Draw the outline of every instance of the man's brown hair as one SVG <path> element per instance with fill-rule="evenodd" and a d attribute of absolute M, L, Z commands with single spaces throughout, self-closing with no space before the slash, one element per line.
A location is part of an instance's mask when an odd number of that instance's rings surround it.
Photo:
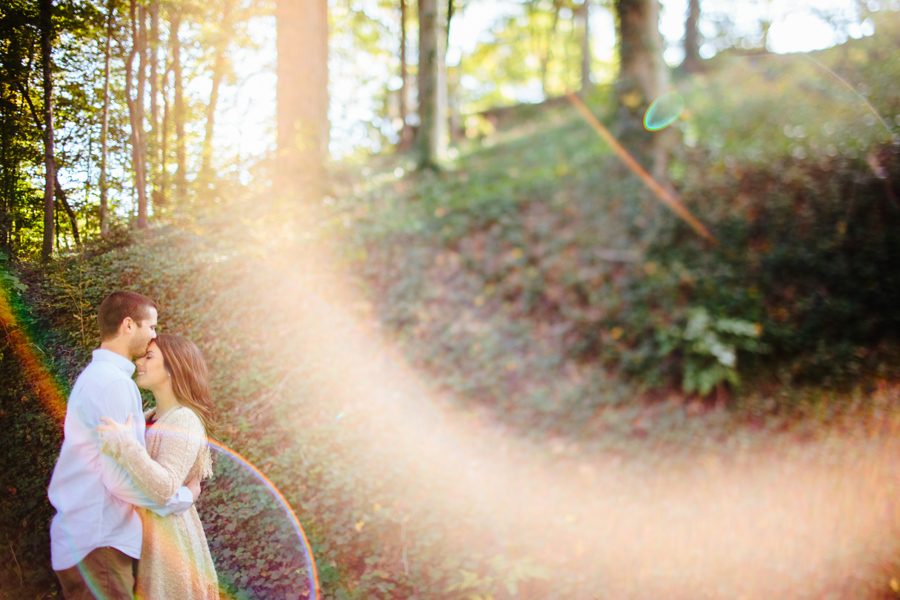
<path fill-rule="evenodd" d="M 106 341 L 116 337 L 120 326 L 124 319 L 129 317 L 139 325 L 146 319 L 150 317 L 149 308 L 157 309 L 156 304 L 149 298 L 139 293 L 128 291 L 118 291 L 112 293 L 103 300 L 99 307 L 97 317 L 99 325 L 101 340 Z"/>

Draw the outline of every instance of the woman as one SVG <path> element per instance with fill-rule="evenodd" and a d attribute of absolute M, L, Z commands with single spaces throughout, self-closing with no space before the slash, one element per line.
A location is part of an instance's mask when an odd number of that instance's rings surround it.
<path fill-rule="evenodd" d="M 212 475 L 211 457 L 206 435 L 212 426 L 212 402 L 209 390 L 207 369 L 199 349 L 190 341 L 180 336 L 161 334 L 150 345 L 145 357 L 137 360 L 137 386 L 152 391 L 157 407 L 147 413 L 146 450 L 135 440 L 129 423 L 119 424 L 104 416 L 98 432 L 103 444 L 103 452 L 112 456 L 127 471 L 138 488 L 157 504 L 165 505 L 180 487 L 195 477 L 203 479 Z M 205 600 L 219 597 L 216 573 L 195 505 L 183 514 L 161 517 L 150 511 L 140 508 L 143 526 L 143 544 L 136 577 L 136 598 L 154 600 Z"/>

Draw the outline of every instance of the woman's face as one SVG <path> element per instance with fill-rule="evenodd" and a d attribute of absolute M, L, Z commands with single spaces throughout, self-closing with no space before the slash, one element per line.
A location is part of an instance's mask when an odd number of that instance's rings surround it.
<path fill-rule="evenodd" d="M 135 361 L 137 374 L 136 382 L 138 387 L 152 391 L 165 384 L 169 377 L 164 365 L 162 354 L 156 342 L 151 342 L 145 356 Z"/>

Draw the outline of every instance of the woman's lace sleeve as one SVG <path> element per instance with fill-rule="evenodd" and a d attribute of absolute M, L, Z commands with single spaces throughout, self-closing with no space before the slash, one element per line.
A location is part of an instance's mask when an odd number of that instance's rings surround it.
<path fill-rule="evenodd" d="M 188 408 L 181 408 L 172 413 L 163 423 L 158 423 L 153 426 L 153 434 L 162 436 L 160 450 L 155 461 L 133 437 L 119 436 L 112 437 L 105 442 L 103 451 L 113 457 L 129 474 L 137 487 L 152 501 L 162 506 L 174 497 L 177 491 L 185 482 L 185 478 L 196 460 L 202 446 L 205 442 L 205 433 L 202 423 L 196 415 Z"/>

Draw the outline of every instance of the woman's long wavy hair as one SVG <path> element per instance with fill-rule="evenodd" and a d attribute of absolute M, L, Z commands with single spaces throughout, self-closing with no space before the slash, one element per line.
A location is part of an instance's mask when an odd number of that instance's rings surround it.
<path fill-rule="evenodd" d="M 210 395 L 208 369 L 200 351 L 193 342 L 179 335 L 165 334 L 158 334 L 155 341 L 161 353 L 164 366 L 171 377 L 173 392 L 180 403 L 192 409 L 201 420 L 209 437 L 214 437 L 217 430 L 215 405 Z"/>

